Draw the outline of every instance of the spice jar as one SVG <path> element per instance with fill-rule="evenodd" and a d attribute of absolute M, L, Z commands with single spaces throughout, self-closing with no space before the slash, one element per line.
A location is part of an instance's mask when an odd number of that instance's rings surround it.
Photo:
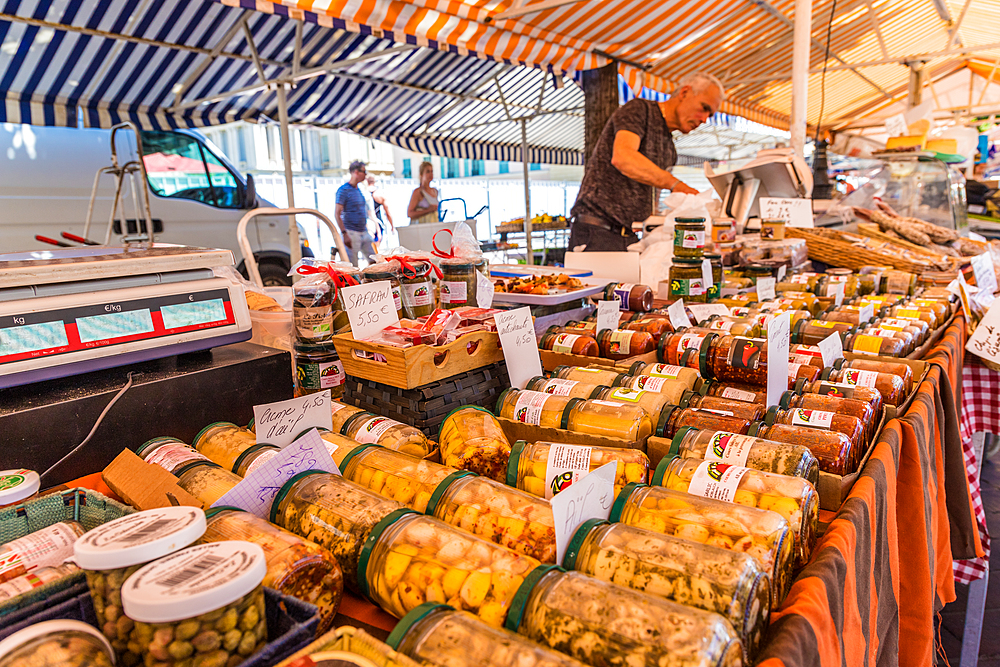
<path fill-rule="evenodd" d="M 347 587 L 354 592 L 361 592 L 357 580 L 358 561 L 362 547 L 373 527 L 383 518 L 402 507 L 399 503 L 389 500 L 337 475 L 316 471 L 306 471 L 289 479 L 275 497 L 271 508 L 270 521 L 327 549 L 339 563 Z"/>
<path fill-rule="evenodd" d="M 795 389 L 799 393 L 817 394 L 825 396 L 840 397 L 857 400 L 868 404 L 872 409 L 872 413 L 876 422 L 882 413 L 883 400 L 880 393 L 873 388 L 861 386 L 851 386 L 818 380 L 813 382 L 797 384 Z"/>
<path fill-rule="evenodd" d="M 706 323 L 707 327 L 712 330 L 725 332 L 735 336 L 741 336 L 754 338 L 760 336 L 761 332 L 760 326 L 753 320 L 746 318 L 738 318 L 730 316 L 720 316 L 716 315 L 711 317 Z"/>
<path fill-rule="evenodd" d="M 688 390 L 683 396 L 677 407 L 684 408 L 692 408 L 717 415 L 730 416 L 750 422 L 762 419 L 766 411 L 763 406 L 754 403 L 713 396 L 703 396 Z"/>
<path fill-rule="evenodd" d="M 316 606 L 319 611 L 320 619 L 316 635 L 323 635 L 332 625 L 343 595 L 343 575 L 337 562 L 330 553 L 321 547 L 239 508 L 229 507 L 215 507 L 205 512 L 207 528 L 199 543 L 221 542 L 235 540 L 255 543 L 263 549 L 267 568 L 263 585 Z"/>
<path fill-rule="evenodd" d="M 650 334 L 641 331 L 619 330 L 601 330 L 597 336 L 597 341 L 600 348 L 601 356 L 608 359 L 620 360 L 651 352 L 656 349 L 656 342 Z"/>
<path fill-rule="evenodd" d="M 642 408 L 632 405 L 595 399 L 591 400 L 569 399 L 561 417 L 560 428 L 581 433 L 624 439 L 630 441 L 640 441 L 652 433 L 652 423 L 650 418 Z"/>
<path fill-rule="evenodd" d="M 416 319 L 430 314 L 434 309 L 434 293 L 431 275 L 431 263 L 417 260 L 411 263 L 412 269 L 404 267 L 401 272 L 401 295 L 404 315 L 409 319 Z"/>
<path fill-rule="evenodd" d="M 808 447 L 818 461 L 821 472 L 844 476 L 854 472 L 855 453 L 851 439 L 846 435 L 837 431 L 779 423 L 769 425 L 764 422 L 758 422 L 750 426 L 748 434 L 758 438 Z"/>
<path fill-rule="evenodd" d="M 674 228 L 673 257 L 678 258 L 696 258 L 700 260 L 703 255 L 705 243 L 705 218 L 676 218 Z"/>
<path fill-rule="evenodd" d="M 421 459 L 428 455 L 431 449 L 430 442 L 419 429 L 385 417 L 378 416 L 368 412 L 362 412 L 350 417 L 344 424 L 341 431 L 342 435 L 355 440 L 363 444 L 377 444 L 388 449 L 399 451 Z"/>
<path fill-rule="evenodd" d="M 392 295 L 398 318 L 402 319 L 404 315 L 402 304 L 400 271 L 401 267 L 398 260 L 392 260 L 388 262 L 374 262 L 360 271 L 360 278 L 362 283 L 369 283 L 385 281 L 390 282 Z"/>
<path fill-rule="evenodd" d="M 817 459 L 813 456 L 808 447 L 764 440 L 756 437 L 723 431 L 702 430 L 686 427 L 678 430 L 672 441 L 668 456 L 679 455 L 683 457 L 718 461 L 728 464 L 747 467 L 766 472 L 803 478 L 815 486 L 818 482 L 819 467 Z"/>
<path fill-rule="evenodd" d="M 750 556 L 619 523 L 614 524 L 598 519 L 591 519 L 584 522 L 575 532 L 566 551 L 564 566 L 604 581 L 647 593 L 681 604 L 720 614 L 736 629 L 744 647 L 748 664 L 755 657 L 769 619 L 771 594 L 769 578 Z"/>
<path fill-rule="evenodd" d="M 213 462 L 196 461 L 178 468 L 174 473 L 178 480 L 177 485 L 202 502 L 206 509 L 212 505 L 239 483 L 243 480 L 237 475 Z"/>
<path fill-rule="evenodd" d="M 556 544 L 554 522 L 551 506 L 544 500 L 524 491 L 478 475 L 467 475 L 442 482 L 425 513 L 474 535 L 545 563 L 554 563 L 556 558 Z"/>
<path fill-rule="evenodd" d="M 497 408 L 500 417 L 528 424 L 551 428 L 561 428 L 564 411 L 571 398 L 533 391 L 519 390 L 511 388 L 504 391 L 497 400 Z"/>
<path fill-rule="evenodd" d="M 243 452 L 256 445 L 256 435 L 252 432 L 229 422 L 216 422 L 207 426 L 196 435 L 192 444 L 198 451 L 212 461 L 226 469 L 235 471 L 235 463 Z"/>
<path fill-rule="evenodd" d="M 879 328 L 889 331 L 898 331 L 910 333 L 913 337 L 913 342 L 914 348 L 918 347 L 924 343 L 929 336 L 930 330 L 926 322 L 919 320 L 906 320 L 895 318 L 884 318 L 877 320 L 876 324 Z"/>
<path fill-rule="evenodd" d="M 555 395 L 586 399 L 598 396 L 605 387 L 573 380 L 565 380 L 558 378 L 546 378 L 542 376 L 536 376 L 528 381 L 526 385 L 527 390 L 540 392 Z"/>
<path fill-rule="evenodd" d="M 79 620 L 58 619 L 39 622 L 26 627 L 0 641 L 0 667 L 112 667 L 115 663 L 114 651 L 105 638 L 91 626 Z"/>
<path fill-rule="evenodd" d="M 871 404 L 863 401 L 834 396 L 811 393 L 796 394 L 792 391 L 786 391 L 780 399 L 780 407 L 787 410 L 792 409 L 799 409 L 840 414 L 854 417 L 862 423 L 864 436 L 860 440 L 865 443 L 873 436 L 876 427 L 874 410 Z"/>
<path fill-rule="evenodd" d="M 40 486 L 40 477 L 38 473 L 32 470 L 18 468 L 0 471 L 0 509 L 23 503 L 38 497 L 38 493 Z"/>
<path fill-rule="evenodd" d="M 696 370 L 680 366 L 663 363 L 649 363 L 637 361 L 629 368 L 629 376 L 636 376 L 642 375 L 669 380 L 678 380 L 688 389 L 692 389 L 700 377 Z M 626 386 L 624 380 L 619 386 Z M 649 389 L 655 391 L 657 389 Z"/>
<path fill-rule="evenodd" d="M 723 415 L 691 408 L 667 408 L 662 414 L 654 433 L 657 437 L 666 438 L 673 438 L 681 428 L 686 426 L 700 429 L 723 430 L 746 434 L 750 426 L 750 421 L 732 416 Z"/>
<path fill-rule="evenodd" d="M 471 473 L 432 462 L 419 459 L 374 445 L 366 445 L 352 451 L 343 461 L 342 470 L 344 477 L 361 486 L 419 512 L 423 513 L 435 490 L 442 481 L 456 473 L 467 475 Z"/>
<path fill-rule="evenodd" d="M 575 445 L 546 442 L 527 443 L 518 441 L 513 448 L 506 476 L 506 484 L 548 500 L 586 475 L 611 462 L 616 462 L 616 474 L 614 484 L 616 494 L 625 485 L 632 482 L 643 483 L 647 480 L 650 466 L 648 458 L 641 450 L 633 449 Z"/>
<path fill-rule="evenodd" d="M 262 443 L 249 448 L 243 452 L 234 464 L 233 472 L 240 477 L 245 477 L 258 467 L 278 454 L 282 449 L 270 444 Z"/>
<path fill-rule="evenodd" d="M 296 368 L 296 385 L 300 394 L 305 395 L 330 389 L 332 398 L 340 398 L 343 394 L 343 386 L 346 379 L 346 375 L 338 353 L 332 342 L 318 343 L 307 343 L 298 340 L 294 346 L 294 352 Z"/>
<path fill-rule="evenodd" d="M 133 619 L 122 613 L 122 588 L 128 578 L 145 565 L 185 547 L 201 537 L 206 529 L 205 513 L 199 508 L 179 506 L 140 511 L 98 526 L 77 539 L 74 545 L 74 559 L 85 574 L 92 599 L 98 627 L 114 648 L 119 664 L 134 665 L 141 661 L 140 651 L 136 649 L 148 643 L 149 639 L 140 635 Z"/>
<path fill-rule="evenodd" d="M 785 227 L 786 221 L 782 219 L 765 219 L 761 221 L 760 236 L 762 240 L 783 240 L 785 237 Z"/>
<path fill-rule="evenodd" d="M 610 667 L 620 665 L 665 665 L 691 667 L 734 667 L 742 665 L 743 647 L 729 623 L 720 615 L 681 605 L 649 594 L 626 588 L 577 572 L 567 572 L 556 566 L 546 566 L 530 574 L 518 596 L 518 604 L 508 617 L 506 627 L 530 639 L 596 667 Z"/>
<path fill-rule="evenodd" d="M 652 290 L 649 286 L 626 283 L 611 283 L 605 288 L 604 297 L 605 301 L 618 300 L 621 311 L 646 312 L 652 310 L 653 294 Z"/>
<path fill-rule="evenodd" d="M 922 309 L 928 309 L 932 311 L 936 314 L 936 320 L 933 325 L 936 328 L 943 326 L 951 314 L 951 309 L 950 304 L 938 300 L 917 298 L 911 301 L 912 305 Z"/>
<path fill-rule="evenodd" d="M 894 337 L 890 338 L 874 335 L 857 333 L 847 337 L 844 343 L 844 349 L 853 353 L 876 356 L 891 356 L 898 357 L 903 356 L 905 346 L 903 340 Z"/>
<path fill-rule="evenodd" d="M 72 559 L 74 551 L 74 542 L 86 531 L 78 521 L 67 520 L 49 525 L 21 537 L 0 545 L 0 582 L 7 582 L 42 568 L 57 567 Z"/>
<path fill-rule="evenodd" d="M 295 282 L 293 286 L 293 317 L 297 339 L 308 342 L 320 342 L 330 340 L 334 333 L 334 286 L 321 274 Z"/>
<path fill-rule="evenodd" d="M 643 409 L 653 423 L 657 422 L 664 409 L 672 404 L 666 395 L 656 392 L 644 390 L 634 390 L 621 387 L 609 388 L 600 388 L 594 397 L 608 401 L 636 405 Z"/>
<path fill-rule="evenodd" d="M 208 458 L 192 447 L 176 438 L 167 436 L 161 436 L 150 440 L 139 447 L 136 452 L 137 456 L 143 459 L 145 463 L 156 465 L 173 474 L 177 470 L 183 466 L 195 461 L 211 461 Z"/>
<path fill-rule="evenodd" d="M 191 664 L 208 665 L 238 664 L 264 647 L 267 641 L 267 626 L 262 583 L 268 572 L 263 549 L 256 544 L 243 541 L 224 541 L 188 547 L 145 566 L 129 577 L 122 589 L 122 604 L 125 615 L 135 621 L 135 630 L 144 663 L 175 667 Z"/>
<path fill-rule="evenodd" d="M 706 328 L 690 327 L 661 338 L 657 348 L 657 358 L 660 363 L 677 366 L 686 366 L 681 360 L 687 350 L 695 350 L 695 364 L 692 368 L 698 372 L 697 353 L 706 339 L 710 338 L 714 339 L 718 334 Z"/>
<path fill-rule="evenodd" d="M 669 296 L 671 300 L 682 299 L 687 303 L 706 303 L 708 299 L 708 287 L 703 274 L 701 252 L 700 250 L 697 257 L 686 257 L 682 255 L 676 255 L 676 249 L 669 273 Z"/>
<path fill-rule="evenodd" d="M 913 388 L 913 370 L 908 364 L 859 358 L 848 360 L 838 360 L 834 365 L 836 370 L 850 369 L 895 375 L 902 380 L 903 393 L 908 396 Z M 871 376 L 867 376 L 864 380 L 850 384 L 864 384 L 870 387 Z"/>
<path fill-rule="evenodd" d="M 688 540 L 750 555 L 765 572 L 771 574 L 772 590 L 772 609 L 779 606 L 790 588 L 795 557 L 793 540 L 788 522 L 780 515 L 773 512 L 698 496 L 661 487 L 629 484 L 618 496 L 612 508 L 609 520 Z"/>
<path fill-rule="evenodd" d="M 366 542 L 358 566 L 358 578 L 364 597 L 400 619 L 424 602 L 449 602 L 453 607 L 471 612 L 489 625 L 501 628 L 510 608 L 512 600 L 527 573 L 539 565 L 539 561 L 464 532 L 433 517 L 420 515 L 409 510 L 402 510 L 387 517 L 374 528 Z"/>
<path fill-rule="evenodd" d="M 704 376 L 724 381 L 766 386 L 767 382 L 767 373 L 766 340 L 723 335 L 702 344 L 699 355 Z"/>
<path fill-rule="evenodd" d="M 565 333 L 547 333 L 540 338 L 538 344 L 539 349 L 549 350 L 557 353 L 596 357 L 600 356 L 600 349 L 597 342 L 592 336 L 579 334 Z"/>
<path fill-rule="evenodd" d="M 511 450 L 511 446 L 500 424 L 491 412 L 477 406 L 465 406 L 456 409 L 449 413 L 441 425 L 438 438 L 442 463 L 456 469 L 467 470 L 499 481 L 503 481 Z"/>
<path fill-rule="evenodd" d="M 627 330 L 644 332 L 652 336 L 654 343 L 658 343 L 661 337 L 666 334 L 670 333 L 674 330 L 668 318 L 659 318 L 640 319 L 627 323 L 623 328 Z"/>
<path fill-rule="evenodd" d="M 564 366 L 557 366 L 553 371 L 553 376 L 561 379 L 572 380 L 593 384 L 610 386 L 615 384 L 620 379 L 627 375 L 611 367 L 584 367 Z"/>
<path fill-rule="evenodd" d="M 334 400 L 331 401 L 332 422 L 331 431 L 337 433 L 341 433 L 344 424 L 354 415 L 365 411 L 363 409 Z"/>
<path fill-rule="evenodd" d="M 820 377 L 823 381 L 851 386 L 862 386 L 872 388 L 879 392 L 885 405 L 899 406 L 906 399 L 903 380 L 896 375 L 870 370 L 849 367 L 836 370 L 832 368 L 824 370 Z"/>

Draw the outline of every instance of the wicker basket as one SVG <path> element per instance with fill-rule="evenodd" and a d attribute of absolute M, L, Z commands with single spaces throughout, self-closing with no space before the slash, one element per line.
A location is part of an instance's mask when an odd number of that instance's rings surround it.
<path fill-rule="evenodd" d="M 799 228 L 786 228 L 786 237 L 806 239 L 809 258 L 837 267 L 856 269 L 869 265 L 878 266 L 891 266 L 896 269 L 918 274 L 924 271 L 937 268 L 932 261 L 911 261 L 916 258 L 906 258 L 883 252 L 845 239 L 844 233 L 832 230 Z"/>
<path fill-rule="evenodd" d="M 406 656 L 398 653 L 387 645 L 369 635 L 362 630 L 349 626 L 343 626 L 329 632 L 277 665 L 277 667 L 290 667 L 300 661 L 303 657 L 327 651 L 344 651 L 367 658 L 373 662 L 379 667 L 419 667 L 418 663 Z M 307 660 L 299 664 L 307 664 Z"/>
<path fill-rule="evenodd" d="M 911 242 L 907 240 L 893 237 L 880 230 L 877 224 L 858 222 L 859 234 L 884 242 L 890 243 L 927 257 L 935 264 L 936 268 L 949 271 L 956 271 L 962 264 L 970 262 L 968 257 L 954 257 L 945 255 Z"/>

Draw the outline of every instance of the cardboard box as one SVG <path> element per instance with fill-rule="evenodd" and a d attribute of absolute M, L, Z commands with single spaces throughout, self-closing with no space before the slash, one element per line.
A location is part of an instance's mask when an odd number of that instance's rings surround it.
<path fill-rule="evenodd" d="M 506 436 L 512 444 L 520 439 L 529 443 L 540 442 L 549 442 L 606 447 L 621 449 L 637 449 L 646 452 L 646 439 L 637 441 L 579 433 L 567 430 L 527 424 L 501 417 L 497 417 Z"/>
<path fill-rule="evenodd" d="M 176 477 L 159 466 L 146 463 L 130 450 L 126 449 L 120 453 L 102 473 L 104 481 L 116 494 L 138 510 L 144 510 L 175 505 L 203 507 L 202 503 L 179 486 Z"/>

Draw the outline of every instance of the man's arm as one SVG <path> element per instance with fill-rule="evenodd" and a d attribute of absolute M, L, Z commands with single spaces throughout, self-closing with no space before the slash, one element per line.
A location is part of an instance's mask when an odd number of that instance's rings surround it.
<path fill-rule="evenodd" d="M 655 187 L 688 194 L 697 194 L 697 190 L 688 186 L 665 170 L 661 169 L 639 151 L 641 139 L 635 133 L 625 130 L 619 130 L 615 135 L 611 164 L 627 177 L 638 182 Z"/>
<path fill-rule="evenodd" d="M 340 230 L 345 246 L 346 247 L 351 248 L 351 243 L 349 235 L 346 232 L 346 228 L 342 218 L 344 206 L 338 202 L 335 206 L 335 219 Z"/>

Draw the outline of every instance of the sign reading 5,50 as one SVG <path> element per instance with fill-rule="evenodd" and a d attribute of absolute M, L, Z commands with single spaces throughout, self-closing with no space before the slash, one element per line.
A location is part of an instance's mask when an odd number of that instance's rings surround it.
<path fill-rule="evenodd" d="M 369 339 L 377 335 L 385 328 L 398 324 L 398 315 L 392 294 L 391 285 L 387 280 L 341 288 L 343 299 L 350 322 L 354 338 L 360 340 Z"/>

